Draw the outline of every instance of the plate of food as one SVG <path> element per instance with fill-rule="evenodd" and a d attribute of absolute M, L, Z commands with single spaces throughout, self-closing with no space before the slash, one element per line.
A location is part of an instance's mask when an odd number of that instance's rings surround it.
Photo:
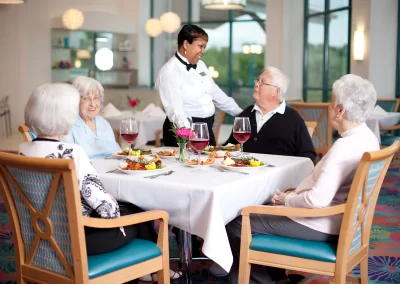
<path fill-rule="evenodd" d="M 130 175 L 151 175 L 154 173 L 161 172 L 168 168 L 166 167 L 168 166 L 163 165 L 161 159 L 157 156 L 153 158 L 155 159 L 147 159 L 143 157 L 140 157 L 136 160 L 132 160 L 128 158 L 123 162 L 119 164 L 117 168 L 118 170 Z"/>
<path fill-rule="evenodd" d="M 177 156 L 178 151 L 179 150 L 175 149 L 171 151 L 167 150 L 164 150 L 156 152 L 155 156 L 156 155 L 158 155 L 160 158 L 165 159 L 163 158 L 169 159 L 176 158 Z"/>
<path fill-rule="evenodd" d="M 149 156 L 152 154 L 152 150 L 140 149 L 133 149 L 131 150 L 128 146 L 121 151 L 118 151 L 113 153 L 114 156 L 122 158 L 129 157 L 134 157 Z"/>
<path fill-rule="evenodd" d="M 240 152 L 240 144 L 232 144 L 230 143 L 224 146 L 208 146 L 204 149 L 203 153 L 204 152 L 208 154 L 211 152 L 215 152 L 220 151 L 233 153 Z"/>
<path fill-rule="evenodd" d="M 185 165 L 189 166 L 190 167 L 208 167 L 214 164 L 215 162 L 215 158 L 211 157 L 206 158 L 208 159 L 200 159 L 200 163 L 199 164 L 199 159 L 193 159 L 186 162 Z"/>
<path fill-rule="evenodd" d="M 239 171 L 241 172 L 246 171 L 246 172 L 265 167 L 269 167 L 268 163 L 266 163 L 254 157 L 248 156 L 237 156 L 235 157 L 224 157 L 224 160 L 220 162 L 220 166 L 227 169 L 234 171 Z"/>

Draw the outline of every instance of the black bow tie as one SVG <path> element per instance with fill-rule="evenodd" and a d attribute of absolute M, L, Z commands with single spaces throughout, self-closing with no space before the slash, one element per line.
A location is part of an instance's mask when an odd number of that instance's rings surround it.
<path fill-rule="evenodd" d="M 195 69 L 197 68 L 197 64 L 191 64 L 184 61 L 178 56 L 177 52 L 176 51 L 175 55 L 178 60 L 183 64 L 186 66 L 187 71 L 188 71 L 192 68 Z"/>

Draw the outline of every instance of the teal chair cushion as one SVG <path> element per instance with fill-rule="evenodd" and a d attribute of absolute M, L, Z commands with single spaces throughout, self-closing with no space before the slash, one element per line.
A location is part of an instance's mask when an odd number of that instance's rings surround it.
<path fill-rule="evenodd" d="M 89 279 L 91 279 L 110 273 L 114 271 L 128 267 L 132 265 L 137 264 L 156 257 L 160 256 L 162 253 L 157 244 L 152 242 L 140 239 L 135 239 L 123 247 L 108 253 L 98 255 L 88 256 L 88 261 Z"/>
<path fill-rule="evenodd" d="M 295 239 L 291 238 L 283 237 L 272 235 L 252 235 L 252 241 L 250 245 L 251 250 L 266 252 L 303 258 L 334 263 L 336 260 L 336 256 L 337 244 L 325 242 L 319 242 Z"/>
<path fill-rule="evenodd" d="M 400 142 L 400 136 L 381 136 L 381 144 L 386 146 L 390 146 L 392 144 L 397 140 L 399 140 Z"/>
<path fill-rule="evenodd" d="M 32 140 L 36 139 L 37 137 L 37 136 L 33 131 L 29 130 L 28 131 L 29 135 L 30 135 Z"/>

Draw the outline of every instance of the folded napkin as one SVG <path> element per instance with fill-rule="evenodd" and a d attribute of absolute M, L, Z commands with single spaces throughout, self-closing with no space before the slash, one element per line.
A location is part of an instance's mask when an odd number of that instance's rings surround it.
<path fill-rule="evenodd" d="M 121 116 L 121 111 L 120 111 L 111 103 L 109 103 L 103 108 L 102 112 L 104 117 L 106 118 L 110 117 Z"/>
<path fill-rule="evenodd" d="M 166 113 L 159 107 L 155 106 L 151 111 L 146 114 L 150 117 L 160 117 L 164 118 L 166 117 Z"/>
<path fill-rule="evenodd" d="M 145 107 L 142 111 L 143 114 L 147 114 L 151 112 L 156 106 L 152 103 L 151 103 Z"/>
<path fill-rule="evenodd" d="M 380 116 L 384 115 L 387 116 L 388 114 L 387 112 L 378 105 L 377 104 L 372 112 L 372 115 L 382 115 Z"/>

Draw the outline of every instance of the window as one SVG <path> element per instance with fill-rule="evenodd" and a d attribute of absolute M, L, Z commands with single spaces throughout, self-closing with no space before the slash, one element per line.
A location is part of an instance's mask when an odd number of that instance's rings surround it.
<path fill-rule="evenodd" d="M 304 35 L 303 82 L 303 97 L 304 101 L 315 102 L 326 102 L 331 100 L 331 92 L 333 82 L 343 75 L 349 73 L 350 69 L 350 46 L 351 0 L 305 0 L 305 13 L 304 25 L 305 31 Z"/>

